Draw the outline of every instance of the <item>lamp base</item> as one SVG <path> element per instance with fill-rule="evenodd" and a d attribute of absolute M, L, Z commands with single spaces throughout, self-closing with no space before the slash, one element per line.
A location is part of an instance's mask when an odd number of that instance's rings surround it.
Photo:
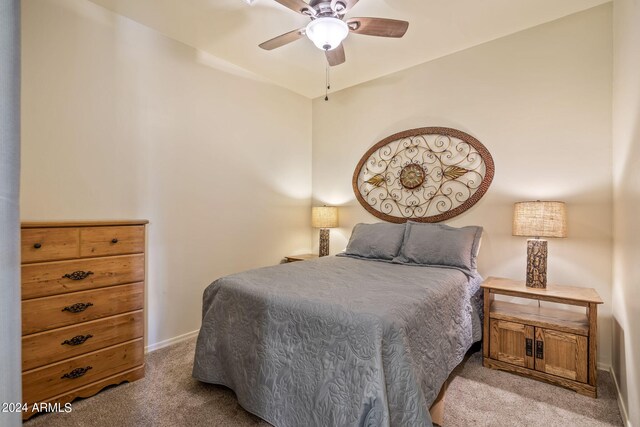
<path fill-rule="evenodd" d="M 319 256 L 321 257 L 329 255 L 329 236 L 330 230 L 327 228 L 322 228 L 320 229 L 319 252 Z"/>
<path fill-rule="evenodd" d="M 538 239 L 529 239 L 527 242 L 527 265 L 526 286 L 534 288 L 546 288 L 547 284 L 547 241 Z"/>

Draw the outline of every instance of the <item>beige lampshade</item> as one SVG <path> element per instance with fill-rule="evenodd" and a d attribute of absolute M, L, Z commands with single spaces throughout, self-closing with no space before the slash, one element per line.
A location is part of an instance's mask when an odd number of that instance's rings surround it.
<path fill-rule="evenodd" d="M 312 207 L 312 227 L 317 228 L 334 228 L 338 226 L 338 207 L 323 206 L 321 207 Z"/>
<path fill-rule="evenodd" d="M 542 237 L 567 237 L 566 207 L 564 202 L 550 201 L 528 201 L 515 203 L 514 207 L 512 235 L 517 236 Z"/>

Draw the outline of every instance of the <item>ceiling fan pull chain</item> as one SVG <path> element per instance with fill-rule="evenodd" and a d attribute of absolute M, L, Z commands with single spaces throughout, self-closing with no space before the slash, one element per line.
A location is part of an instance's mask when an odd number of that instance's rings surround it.
<path fill-rule="evenodd" d="M 328 92 L 330 89 L 330 70 L 329 65 L 326 65 L 326 76 L 325 74 L 326 80 L 325 98 L 325 102 L 329 100 L 328 96 Z"/>

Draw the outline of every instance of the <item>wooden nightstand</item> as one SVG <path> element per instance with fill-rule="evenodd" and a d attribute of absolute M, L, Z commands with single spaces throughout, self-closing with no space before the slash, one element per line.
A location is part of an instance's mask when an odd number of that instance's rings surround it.
<path fill-rule="evenodd" d="M 507 279 L 490 277 L 482 285 L 484 293 L 483 366 L 515 373 L 562 386 L 591 397 L 597 397 L 597 371 L 596 367 L 597 343 L 597 306 L 603 302 L 597 292 L 591 288 L 586 288 L 550 285 L 545 289 L 526 287 L 524 282 Z M 586 311 L 582 313 L 557 308 L 541 307 L 494 300 L 496 294 L 584 307 Z"/>
<path fill-rule="evenodd" d="M 288 262 L 303 261 L 317 258 L 320 256 L 317 254 L 302 254 L 298 255 L 286 256 L 285 259 Z"/>

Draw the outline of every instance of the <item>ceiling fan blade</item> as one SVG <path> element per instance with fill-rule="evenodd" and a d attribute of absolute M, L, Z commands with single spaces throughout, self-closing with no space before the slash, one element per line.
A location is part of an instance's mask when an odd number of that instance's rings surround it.
<path fill-rule="evenodd" d="M 331 8 L 339 14 L 342 15 L 346 14 L 355 5 L 360 0 L 332 0 L 331 3 Z"/>
<path fill-rule="evenodd" d="M 275 0 L 275 1 L 288 8 L 296 12 L 306 15 L 315 15 L 316 13 L 314 9 L 310 7 L 307 3 L 301 0 Z"/>
<path fill-rule="evenodd" d="M 341 64 L 345 62 L 346 60 L 344 48 L 341 43 L 336 49 L 330 50 L 325 51 L 326 57 L 330 66 L 336 66 Z"/>
<path fill-rule="evenodd" d="M 267 50 L 272 50 L 280 47 L 297 40 L 305 36 L 305 27 L 291 31 L 264 42 L 259 45 L 260 48 Z"/>
<path fill-rule="evenodd" d="M 403 37 L 407 30 L 410 22 L 383 18 L 374 18 L 366 17 L 364 18 L 352 18 L 346 21 L 352 33 L 374 36 L 399 38 Z"/>

